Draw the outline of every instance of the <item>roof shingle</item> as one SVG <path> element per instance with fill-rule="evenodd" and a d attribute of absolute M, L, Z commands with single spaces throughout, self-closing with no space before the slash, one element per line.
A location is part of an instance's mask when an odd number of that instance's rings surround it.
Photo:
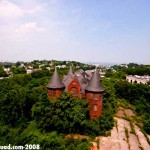
<path fill-rule="evenodd" d="M 98 69 L 96 69 L 91 79 L 85 89 L 88 91 L 97 92 L 103 92 L 104 90 L 105 89 L 101 86 L 100 81 L 100 76 L 97 70 Z"/>
<path fill-rule="evenodd" d="M 60 78 L 56 67 L 55 66 L 55 70 L 53 75 L 48 85 L 47 84 L 47 88 L 56 89 L 65 88 L 65 86 L 62 82 Z"/>

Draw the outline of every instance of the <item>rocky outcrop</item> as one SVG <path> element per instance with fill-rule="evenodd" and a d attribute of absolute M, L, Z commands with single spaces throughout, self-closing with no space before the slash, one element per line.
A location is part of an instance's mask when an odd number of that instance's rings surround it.
<path fill-rule="evenodd" d="M 134 133 L 133 130 L 131 127 L 130 122 L 124 119 L 115 117 L 116 122 L 116 126 L 111 130 L 111 136 L 105 137 L 100 137 L 99 140 L 100 138 L 99 146 L 99 150 L 150 150 L 150 146 L 144 134 L 143 134 L 138 126 L 134 125 Z"/>

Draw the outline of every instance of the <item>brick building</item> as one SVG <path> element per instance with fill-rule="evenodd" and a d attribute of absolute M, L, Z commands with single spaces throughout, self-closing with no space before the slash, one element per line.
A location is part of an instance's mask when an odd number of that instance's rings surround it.
<path fill-rule="evenodd" d="M 63 91 L 72 92 L 73 96 L 79 98 L 85 99 L 87 100 L 90 107 L 90 119 L 96 118 L 101 115 L 102 111 L 103 101 L 103 94 L 104 88 L 101 86 L 100 81 L 100 75 L 97 69 L 90 75 L 83 71 L 84 70 L 79 70 L 74 73 L 73 74 L 72 69 L 70 66 L 70 68 L 67 75 L 64 75 L 63 79 L 61 80 L 58 73 L 57 69 L 56 67 L 53 75 L 47 87 L 48 91 L 48 96 L 49 100 L 51 98 L 59 97 Z"/>

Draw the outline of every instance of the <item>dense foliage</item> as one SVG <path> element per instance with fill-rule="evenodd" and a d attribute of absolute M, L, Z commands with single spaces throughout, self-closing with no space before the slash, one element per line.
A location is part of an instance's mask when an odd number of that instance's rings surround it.
<path fill-rule="evenodd" d="M 139 67 L 137 68 L 122 68 L 121 70 L 127 74 L 130 75 L 142 75 L 140 76 L 145 75 L 150 75 L 150 68 L 144 67 Z"/>
<path fill-rule="evenodd" d="M 25 74 L 26 73 L 26 69 L 24 67 L 18 68 L 20 67 L 12 67 L 12 69 L 11 69 L 14 75 L 15 74 Z"/>
<path fill-rule="evenodd" d="M 7 79 L 0 80 L 0 105 L 1 109 L 0 118 L 0 144 L 3 145 L 10 143 L 14 145 L 22 145 L 28 143 L 40 144 L 41 149 L 58 149 L 62 150 L 66 149 L 71 150 L 78 149 L 88 150 L 91 146 L 90 139 L 83 138 L 83 139 L 66 138 L 66 135 L 79 134 L 94 137 L 98 135 L 108 135 L 110 130 L 114 125 L 114 115 L 117 109 L 117 99 L 124 99 L 128 103 L 134 105 L 137 115 L 142 118 L 143 128 L 150 135 L 150 121 L 149 117 L 150 113 L 150 88 L 148 85 L 138 84 L 132 84 L 125 81 L 126 74 L 136 74 L 143 75 L 149 74 L 149 66 L 141 66 L 130 63 L 127 68 L 118 66 L 113 66 L 116 71 L 108 70 L 106 72 L 106 78 L 103 78 L 102 82 L 104 89 L 105 87 L 103 102 L 103 114 L 98 118 L 93 120 L 89 120 L 89 107 L 86 100 L 75 98 L 69 93 L 63 93 L 59 99 L 48 100 L 47 95 L 47 90 L 46 86 L 54 71 L 52 68 L 50 71 L 44 68 L 29 75 L 25 74 L 24 68 L 14 68 L 13 70 L 14 76 Z M 68 69 L 60 68 L 59 72 L 61 76 L 67 73 Z M 76 62 L 68 62 L 64 61 L 61 65 L 71 65 Z M 90 66 L 83 65 L 81 69 L 91 69 Z M 35 69 L 39 61 L 33 61 L 34 67 Z M 4 77 L 4 72 L 2 67 L 0 67 L 0 72 Z M 55 66 L 61 62 L 54 61 Z M 20 67 L 20 61 L 16 64 Z M 77 68 L 73 67 L 74 72 Z"/>
<path fill-rule="evenodd" d="M 132 63 L 127 64 L 129 65 L 122 65 L 124 66 L 119 65 L 115 65 L 111 67 L 112 68 L 106 70 L 106 74 L 105 76 L 110 78 L 125 79 L 126 79 L 126 75 L 139 75 L 141 76 L 146 75 L 150 75 L 150 66 L 148 65 L 140 65 Z"/>
<path fill-rule="evenodd" d="M 125 81 L 126 77 L 126 75 L 150 75 L 150 66 L 148 65 L 140 65 L 132 63 L 131 63 L 127 65 L 127 67 L 118 66 L 116 65 L 112 67 L 115 70 L 109 69 L 106 72 L 106 77 L 107 77 L 114 82 L 114 84 L 112 83 L 114 85 L 115 89 L 116 96 L 120 99 L 124 99 L 127 103 L 132 104 L 135 108 L 136 114 L 140 117 L 142 121 L 141 121 L 143 125 L 143 129 L 144 129 L 146 133 L 150 134 L 150 118 L 149 120 L 150 112 L 150 83 L 149 81 L 146 85 L 142 84 L 135 84 L 137 83 L 132 84 Z"/>
<path fill-rule="evenodd" d="M 94 136 L 99 135 L 105 135 L 106 131 L 110 130 L 113 126 L 114 121 L 113 119 L 113 115 L 115 111 L 115 108 L 111 106 L 115 103 L 114 99 L 109 97 L 108 99 L 104 99 L 106 100 L 104 104 L 104 111 L 101 117 L 97 119 L 93 120 L 89 120 L 89 108 L 86 100 L 74 98 L 71 94 L 67 93 L 63 93 L 61 97 L 57 99 L 49 101 L 46 101 L 38 102 L 33 106 L 32 110 L 34 119 L 35 119 L 39 128 L 47 132 L 49 131 L 53 131 L 54 130 L 60 133 L 66 133 L 64 134 L 74 133 Z"/>
<path fill-rule="evenodd" d="M 126 81 L 116 81 L 115 87 L 116 91 L 116 95 L 121 99 L 125 99 L 131 104 L 135 106 L 136 110 L 135 110 L 138 115 L 141 116 L 142 116 L 142 118 L 144 126 L 144 130 L 149 134 L 150 134 L 150 121 L 149 117 L 150 113 L 150 87 L 149 85 L 139 84 L 133 84 L 129 83 Z"/>
<path fill-rule="evenodd" d="M 117 65 L 113 66 L 113 69 L 117 70 L 115 71 L 120 71 L 125 73 L 129 75 L 150 75 L 150 66 L 148 65 L 139 65 L 134 63 L 130 63 L 126 66 L 128 67 L 124 67 L 118 66 Z"/>
<path fill-rule="evenodd" d="M 0 77 L 7 77 L 8 76 L 4 70 L 2 65 L 0 65 Z"/>
<path fill-rule="evenodd" d="M 61 97 L 52 101 L 47 99 L 47 90 L 46 86 L 49 81 L 52 72 L 39 71 L 30 75 L 22 74 L 15 75 L 7 79 L 0 80 L 0 105 L 1 109 L 0 118 L 0 144 L 5 145 L 9 143 L 16 145 L 22 145 L 28 143 L 36 143 L 41 145 L 41 149 L 66 149 L 70 150 L 75 149 L 88 149 L 91 145 L 89 139 L 81 139 L 65 138 L 65 134 L 72 134 L 76 133 L 91 136 L 93 137 L 97 135 L 106 135 L 109 130 L 113 127 L 114 123 L 113 117 L 116 110 L 116 104 L 114 90 L 112 90 L 108 80 L 104 81 L 103 84 L 106 89 L 104 95 L 104 110 L 102 116 L 97 119 L 89 120 L 89 108 L 86 100 L 74 98 L 68 93 L 63 93 Z"/>
<path fill-rule="evenodd" d="M 150 118 L 149 120 L 150 112 L 150 88 L 149 84 L 144 84 L 128 83 L 123 77 L 124 72 L 120 71 L 114 72 L 114 73 L 110 70 L 108 70 L 106 76 L 110 77 L 108 79 L 110 83 L 111 84 L 107 87 L 114 87 L 115 91 L 114 92 L 117 98 L 124 101 L 124 100 L 129 104 L 133 106 L 134 106 L 135 110 L 137 116 L 141 118 L 141 121 L 140 121 L 143 125 L 143 129 L 146 133 L 150 134 Z M 132 64 L 131 65 L 132 67 Z"/>

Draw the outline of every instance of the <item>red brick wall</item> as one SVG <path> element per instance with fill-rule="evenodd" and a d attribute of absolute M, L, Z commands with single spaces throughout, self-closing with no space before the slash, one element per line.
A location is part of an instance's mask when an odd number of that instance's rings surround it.
<path fill-rule="evenodd" d="M 49 100 L 51 98 L 59 97 L 64 90 L 65 89 L 48 89 L 48 96 Z"/>
<path fill-rule="evenodd" d="M 102 107 L 103 103 L 102 98 L 103 95 L 101 93 L 87 92 L 86 93 L 86 98 L 88 101 L 90 108 L 90 119 L 96 118 L 100 116 L 102 113 Z"/>
<path fill-rule="evenodd" d="M 73 94 L 73 96 L 80 98 L 81 98 L 80 89 L 81 91 L 80 85 L 76 78 L 75 79 L 74 77 L 68 86 L 68 92 L 72 92 Z"/>
<path fill-rule="evenodd" d="M 89 113 L 90 119 L 91 119 L 99 117 L 102 113 L 103 101 L 102 99 L 103 95 L 102 93 L 99 93 L 86 91 L 85 94 L 85 97 L 88 101 L 90 108 L 90 115 Z M 73 79 L 69 85 L 68 86 L 68 92 L 72 92 L 75 97 L 81 98 L 81 94 L 80 92 L 81 90 L 80 85 L 77 79 L 75 78 L 73 78 Z M 48 89 L 48 97 L 49 99 L 57 97 L 59 97 L 64 90 L 65 89 Z M 82 99 L 84 96 L 84 95 L 82 95 Z"/>

